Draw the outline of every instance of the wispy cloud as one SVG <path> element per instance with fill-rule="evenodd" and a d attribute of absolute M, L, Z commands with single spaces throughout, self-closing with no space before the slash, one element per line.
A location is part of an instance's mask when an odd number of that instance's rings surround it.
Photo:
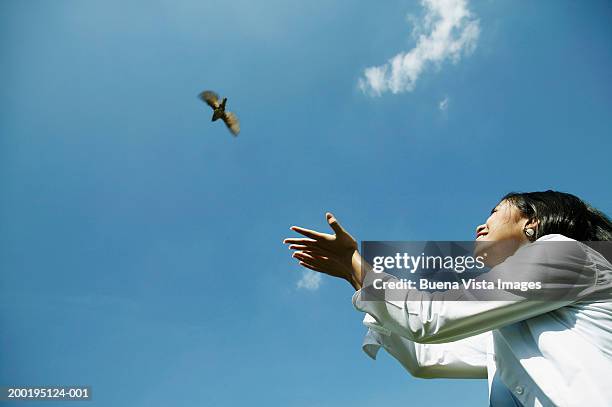
<path fill-rule="evenodd" d="M 449 99 L 450 98 L 446 97 L 441 101 L 440 101 L 439 105 L 439 109 L 442 111 L 446 111 L 448 107 Z"/>
<path fill-rule="evenodd" d="M 409 15 L 409 21 L 415 23 L 412 34 L 416 41 L 416 46 L 408 52 L 401 52 L 390 59 L 386 64 L 365 69 L 363 77 L 359 79 L 359 86 L 362 91 L 374 95 L 380 95 L 385 92 L 399 93 L 412 91 L 418 78 L 429 64 L 438 64 L 447 59 L 451 59 L 453 63 L 458 62 L 462 55 L 467 55 L 474 51 L 480 33 L 479 22 L 468 9 L 466 0 L 422 0 L 421 3 L 425 9 L 425 15 L 421 21 Z"/>
<path fill-rule="evenodd" d="M 312 291 L 318 290 L 322 281 L 321 274 L 317 272 L 311 270 L 304 272 L 302 278 L 298 281 L 297 286 L 298 289 L 306 289 Z"/>

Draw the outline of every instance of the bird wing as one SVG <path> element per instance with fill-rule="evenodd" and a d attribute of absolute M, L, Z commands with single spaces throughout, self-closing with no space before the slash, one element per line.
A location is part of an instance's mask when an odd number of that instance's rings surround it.
<path fill-rule="evenodd" d="M 236 137 L 240 131 L 240 126 L 239 121 L 237 117 L 234 113 L 230 112 L 225 112 L 222 119 L 228 128 L 232 133 Z"/>
<path fill-rule="evenodd" d="M 211 108 L 216 109 L 219 107 L 218 98 L 219 98 L 217 94 L 215 92 L 211 91 L 204 91 L 199 94 L 200 99 L 207 103 Z"/>

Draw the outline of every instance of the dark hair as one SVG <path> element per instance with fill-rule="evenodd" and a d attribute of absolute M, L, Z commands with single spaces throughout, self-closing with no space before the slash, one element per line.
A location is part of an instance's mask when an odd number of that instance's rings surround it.
<path fill-rule="evenodd" d="M 612 241 L 612 222 L 605 214 L 591 206 L 572 194 L 548 190 L 549 191 L 523 193 L 513 192 L 506 194 L 501 201 L 507 200 L 519 209 L 524 216 L 539 221 L 534 239 L 549 234 L 560 234 L 579 241 Z"/>

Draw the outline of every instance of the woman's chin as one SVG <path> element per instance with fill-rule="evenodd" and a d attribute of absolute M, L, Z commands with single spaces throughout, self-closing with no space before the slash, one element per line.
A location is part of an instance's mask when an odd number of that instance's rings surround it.
<path fill-rule="evenodd" d="M 507 258 L 515 253 L 519 246 L 519 242 L 515 240 L 486 240 L 484 238 L 475 240 L 474 251 L 474 257 L 480 257 L 486 267 L 493 267 L 502 262 Z"/>

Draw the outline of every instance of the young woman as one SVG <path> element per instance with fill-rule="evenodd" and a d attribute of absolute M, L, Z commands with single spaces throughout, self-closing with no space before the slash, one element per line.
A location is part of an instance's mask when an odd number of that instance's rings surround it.
<path fill-rule="evenodd" d="M 603 214 L 573 195 L 554 191 L 527 193 L 511 193 L 502 198 L 485 223 L 476 228 L 476 243 L 514 241 L 515 251 L 497 260 L 492 270 L 501 270 L 509 274 L 526 264 L 524 259 L 531 259 L 529 271 L 550 288 L 579 282 L 580 287 L 575 296 L 554 301 L 531 301 L 526 299 L 511 301 L 435 301 L 426 295 L 409 298 L 399 305 L 397 301 L 366 301 L 362 296 L 364 277 L 369 268 L 363 267 L 356 241 L 339 223 L 332 214 L 325 215 L 335 234 L 323 233 L 295 226 L 290 229 L 306 237 L 284 239 L 301 266 L 347 280 L 357 291 L 353 296 L 353 303 L 358 310 L 365 312 L 364 324 L 369 328 L 363 344 L 364 351 L 374 359 L 380 346 L 384 348 L 414 376 L 426 378 L 488 378 L 491 406 L 612 406 L 612 388 L 609 377 L 612 373 L 612 264 L 599 252 L 578 241 L 612 241 L 612 222 Z M 552 242 L 575 242 L 568 250 L 549 250 Z"/>

